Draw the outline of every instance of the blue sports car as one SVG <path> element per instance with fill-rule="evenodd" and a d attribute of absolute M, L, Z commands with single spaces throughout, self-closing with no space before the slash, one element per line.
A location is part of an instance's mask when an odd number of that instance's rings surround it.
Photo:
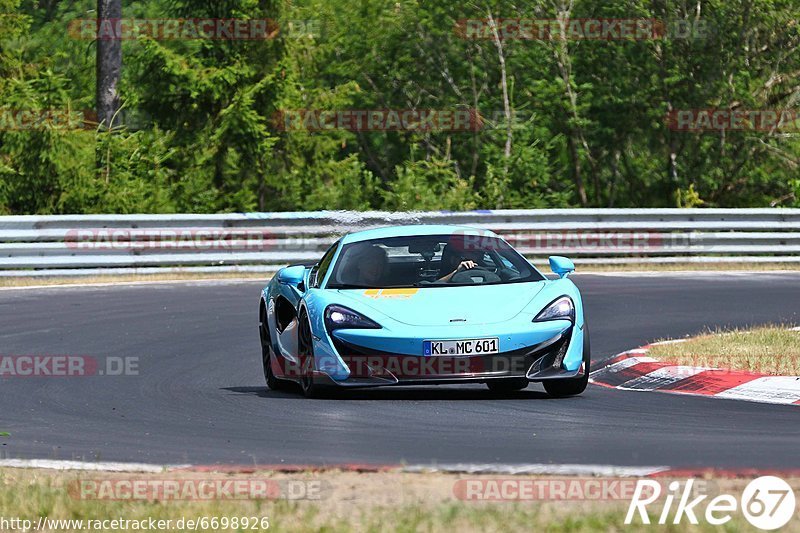
<path fill-rule="evenodd" d="M 580 292 L 567 276 L 575 269 L 569 258 L 551 256 L 550 266 L 559 279 L 547 279 L 504 240 L 492 232 L 459 226 L 419 225 L 380 228 L 351 233 L 336 241 L 315 265 L 291 265 L 280 270 L 262 291 L 259 314 L 264 375 L 269 388 L 278 389 L 290 382 L 298 383 L 306 396 L 313 397 L 335 388 L 458 383 L 484 383 L 493 391 L 523 390 L 530 382 L 542 382 L 548 394 L 559 397 L 580 394 L 587 386 L 590 361 L 590 347 Z"/>

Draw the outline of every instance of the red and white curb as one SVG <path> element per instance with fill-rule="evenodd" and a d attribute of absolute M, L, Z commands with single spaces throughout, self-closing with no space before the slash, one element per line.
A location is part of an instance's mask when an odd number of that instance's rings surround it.
<path fill-rule="evenodd" d="M 777 404 L 789 404 L 800 405 L 800 376 L 775 376 L 749 372 L 712 368 L 677 365 L 657 360 L 647 355 L 652 344 L 621 353 L 609 360 L 607 365 L 590 373 L 590 382 L 605 387 L 636 391 L 652 391 Z"/>

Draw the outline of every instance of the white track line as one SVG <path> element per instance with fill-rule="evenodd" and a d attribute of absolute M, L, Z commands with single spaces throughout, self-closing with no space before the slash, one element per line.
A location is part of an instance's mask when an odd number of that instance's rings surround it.
<path fill-rule="evenodd" d="M 643 477 L 670 470 L 668 466 L 652 466 L 630 467 L 610 465 L 554 464 L 487 464 L 457 463 L 427 466 L 421 465 L 408 465 L 403 467 L 402 471 L 414 473 L 427 472 L 481 474 L 530 475 L 597 476 L 622 477 Z"/>
<path fill-rule="evenodd" d="M 459 463 L 452 464 L 414 465 L 398 466 L 398 470 L 408 473 L 424 473 L 428 472 L 451 473 L 524 475 L 600 476 L 639 477 L 651 475 L 670 470 L 668 466 L 652 466 L 632 467 L 611 465 L 573 464 L 541 464 L 537 463 L 525 464 Z M 63 471 L 68 470 L 87 471 L 126 472 L 161 473 L 175 470 L 189 469 L 193 465 L 162 465 L 139 463 L 107 462 L 93 462 L 39 459 L 0 459 L 0 467 L 17 468 L 37 468 Z M 222 470 L 226 465 L 219 465 Z"/>
<path fill-rule="evenodd" d="M 21 468 L 35 468 L 57 470 L 104 471 L 111 472 L 136 472 L 159 473 L 163 472 L 170 468 L 178 468 L 186 465 L 177 465 L 171 466 L 140 463 L 104 462 L 91 462 L 64 460 L 30 459 L 0 459 L 0 467 Z"/>

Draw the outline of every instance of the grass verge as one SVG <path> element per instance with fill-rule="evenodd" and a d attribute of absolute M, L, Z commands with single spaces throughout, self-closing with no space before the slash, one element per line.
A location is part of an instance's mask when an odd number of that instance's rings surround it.
<path fill-rule="evenodd" d="M 717 263 L 699 263 L 695 262 L 677 263 L 650 263 L 638 264 L 634 263 L 581 265 L 578 258 L 576 265 L 576 272 L 581 273 L 604 272 L 687 272 L 721 271 L 762 272 L 788 271 L 795 272 L 800 271 L 800 263 L 769 263 L 747 262 Z M 544 272 L 549 272 L 549 265 L 536 263 L 537 267 Z"/>
<path fill-rule="evenodd" d="M 717 331 L 675 343 L 658 344 L 651 347 L 648 356 L 682 365 L 721 368 L 754 372 L 773 375 L 800 376 L 800 331 L 793 330 L 788 326 L 766 326 L 750 329 L 738 329 L 727 331 Z"/>
<path fill-rule="evenodd" d="M 199 281 L 232 280 L 246 279 L 261 280 L 266 283 L 272 277 L 272 273 L 234 272 L 229 273 L 173 273 L 129 275 L 114 275 L 59 277 L 0 277 L 0 287 L 54 286 L 84 284 L 109 284 L 139 282 Z"/>
<path fill-rule="evenodd" d="M 171 520 L 172 527 L 164 530 L 177 530 L 177 522 L 204 518 L 221 520 L 239 517 L 268 518 L 270 531 L 382 532 L 451 531 L 681 531 L 687 525 L 685 516 L 683 526 L 644 525 L 637 520 L 631 525 L 623 524 L 630 499 L 620 498 L 611 501 L 537 500 L 510 502 L 478 502 L 457 500 L 453 487 L 458 480 L 498 479 L 498 476 L 432 474 L 327 472 L 286 474 L 270 473 L 224 475 L 191 473 L 137 474 L 120 474 L 89 472 L 60 472 L 30 469 L 0 469 L 0 517 L 28 519 L 36 524 L 40 516 L 58 520 L 103 520 L 120 518 L 127 520 Z M 325 489 L 316 501 L 302 500 L 149 501 L 141 500 L 112 501 L 80 498 L 70 487 L 81 480 L 162 479 L 206 479 L 210 478 L 267 479 L 286 483 L 290 481 L 319 481 Z M 707 480 L 709 498 L 724 493 L 739 498 L 748 480 L 724 479 L 716 481 Z M 751 530 L 741 513 L 733 512 L 733 519 L 721 528 L 702 523 L 692 531 L 736 531 Z M 783 531 L 800 531 L 800 520 L 794 519 Z M 229 531 L 235 528 L 201 526 L 198 531 Z M 650 516 L 653 522 L 658 520 L 662 507 L 655 503 Z M 73 522 L 72 527 L 49 527 L 49 531 L 79 531 Z M 526 479 L 560 481 L 556 478 L 515 476 L 513 480 Z M 249 531 L 264 531 L 260 522 L 258 527 L 245 529 Z M 104 530 L 117 531 L 123 529 L 105 525 Z M 786 481 L 798 487 L 796 479 Z M 674 516 L 674 505 L 669 516 Z"/>

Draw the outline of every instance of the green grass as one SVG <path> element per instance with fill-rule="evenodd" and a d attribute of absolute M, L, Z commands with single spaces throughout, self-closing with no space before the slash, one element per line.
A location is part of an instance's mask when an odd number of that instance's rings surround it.
<path fill-rule="evenodd" d="M 649 355 L 655 358 L 683 365 L 710 367 L 749 371 L 767 374 L 796 376 L 800 375 L 800 331 L 793 331 L 787 326 L 768 326 L 751 329 L 738 329 L 727 331 L 718 331 L 692 338 L 684 342 L 664 344 L 652 346 Z"/>

